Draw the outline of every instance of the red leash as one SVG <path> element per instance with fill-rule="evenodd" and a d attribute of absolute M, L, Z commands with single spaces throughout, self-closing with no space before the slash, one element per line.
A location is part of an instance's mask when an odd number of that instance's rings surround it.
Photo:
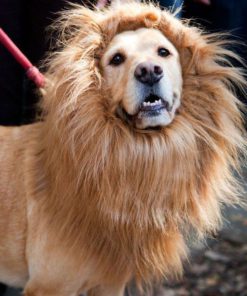
<path fill-rule="evenodd" d="M 4 31 L 0 28 L 0 41 L 13 56 L 17 61 L 25 70 L 28 77 L 30 79 L 35 83 L 38 88 L 42 88 L 44 85 L 45 81 L 44 77 L 36 67 L 32 65 L 32 64 L 27 58 L 13 42 Z"/>

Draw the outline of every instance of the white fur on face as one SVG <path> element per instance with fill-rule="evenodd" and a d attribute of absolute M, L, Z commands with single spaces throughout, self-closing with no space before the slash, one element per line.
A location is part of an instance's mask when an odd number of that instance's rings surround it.
<path fill-rule="evenodd" d="M 160 31 L 153 29 L 142 28 L 135 31 L 126 31 L 115 36 L 111 42 L 102 58 L 101 63 L 106 84 L 111 91 L 112 99 L 118 103 L 124 111 L 123 112 L 134 126 L 141 129 L 152 127 L 169 125 L 174 118 L 176 109 L 180 106 L 180 101 L 182 86 L 182 78 L 181 69 L 178 52 L 172 44 Z M 162 68 L 163 72 L 163 76 L 159 82 L 152 86 L 145 85 L 135 78 L 135 70 L 138 65 L 145 62 L 154 64 Z M 170 108 L 164 108 L 158 112 L 140 112 L 142 104 L 150 93 L 157 95 L 166 101 Z M 125 58 L 123 63 L 116 65 L 111 64 L 112 57 L 119 52 Z M 166 48 L 170 53 L 167 57 L 163 57 L 158 54 L 158 48 Z"/>

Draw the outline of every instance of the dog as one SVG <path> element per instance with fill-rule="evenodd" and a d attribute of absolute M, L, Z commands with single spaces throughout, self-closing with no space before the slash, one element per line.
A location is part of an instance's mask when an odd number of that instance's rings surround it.
<path fill-rule="evenodd" d="M 59 29 L 58 48 L 46 61 L 46 84 L 41 102 L 42 118 L 34 124 L 18 127 L 0 127 L 0 281 L 12 286 L 24 287 L 24 296 L 74 296 L 84 293 L 91 296 L 123 296 L 126 284 L 133 279 L 142 285 L 172 274 L 181 274 L 183 261 L 187 256 L 187 241 L 192 236 L 202 237 L 216 231 L 221 223 L 221 209 L 223 204 L 232 204 L 238 202 L 238 185 L 235 180 L 233 170 L 237 168 L 244 148 L 244 132 L 239 103 L 232 85 L 245 86 L 245 81 L 239 69 L 233 68 L 228 60 L 237 56 L 224 47 L 225 41 L 216 36 L 205 34 L 187 22 L 182 22 L 169 12 L 154 5 L 131 2 L 93 11 L 81 6 L 73 6 L 70 10 L 63 12 L 55 27 Z"/>

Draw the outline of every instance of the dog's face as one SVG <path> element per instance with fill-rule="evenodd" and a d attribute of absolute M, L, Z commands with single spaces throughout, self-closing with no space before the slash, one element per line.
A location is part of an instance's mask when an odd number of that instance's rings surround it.
<path fill-rule="evenodd" d="M 135 31 L 127 31 L 116 35 L 109 45 L 101 60 L 101 66 L 103 70 L 103 74 L 107 87 L 111 92 L 111 96 L 118 106 L 116 112 L 121 118 L 138 129 L 143 129 L 166 126 L 172 122 L 175 116 L 177 108 L 180 106 L 180 102 L 182 87 L 182 78 L 181 69 L 178 52 L 171 42 L 159 31 L 154 29 L 141 28 Z"/>

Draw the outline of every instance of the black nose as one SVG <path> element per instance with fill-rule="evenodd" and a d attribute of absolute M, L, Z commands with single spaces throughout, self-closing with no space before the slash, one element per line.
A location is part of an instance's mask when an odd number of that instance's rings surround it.
<path fill-rule="evenodd" d="M 156 83 L 160 81 L 160 80 L 163 76 L 163 69 L 158 65 L 154 64 L 150 62 L 142 62 L 144 63 L 140 63 L 136 68 L 134 74 L 136 79 L 142 83 L 147 85 L 152 86 Z"/>

